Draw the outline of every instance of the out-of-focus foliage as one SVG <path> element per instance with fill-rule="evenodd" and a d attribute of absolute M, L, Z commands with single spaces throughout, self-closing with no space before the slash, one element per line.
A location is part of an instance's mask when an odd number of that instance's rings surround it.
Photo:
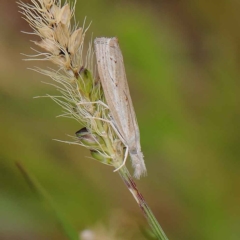
<path fill-rule="evenodd" d="M 140 188 L 169 238 L 180 240 L 238 240 L 240 236 L 239 184 L 240 180 L 240 104 L 240 44 L 240 3 L 236 1 L 221 0 L 143 1 L 77 0 L 77 18 L 81 24 L 87 15 L 87 23 L 93 20 L 89 33 L 88 39 L 103 36 L 118 36 L 124 56 L 128 79 L 140 127 L 142 145 L 149 176 L 138 182 Z M 116 235 L 125 239 L 144 239 L 141 230 L 146 224 L 137 206 L 117 174 L 110 169 L 88 158 L 90 154 L 85 149 L 56 142 L 51 139 L 68 139 L 67 134 L 72 134 L 81 128 L 75 121 L 54 117 L 62 111 L 48 99 L 32 99 L 36 96 L 54 92 L 52 87 L 40 83 L 49 79 L 25 69 L 35 65 L 43 67 L 47 64 L 40 62 L 22 62 L 20 52 L 31 53 L 29 40 L 31 36 L 21 34 L 20 30 L 29 31 L 28 25 L 20 18 L 15 1 L 2 1 L 0 9 L 0 75 L 1 137 L 0 160 L 0 239 L 59 239 L 65 239 L 49 207 L 41 203 L 25 182 L 15 165 L 15 161 L 20 161 L 34 175 L 50 194 L 65 217 L 80 232 L 86 229 L 90 229 Z"/>

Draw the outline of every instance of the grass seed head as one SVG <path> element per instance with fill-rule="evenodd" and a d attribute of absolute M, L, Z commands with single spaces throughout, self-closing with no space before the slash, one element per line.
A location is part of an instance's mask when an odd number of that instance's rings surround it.
<path fill-rule="evenodd" d="M 33 41 L 34 44 L 42 50 L 36 50 L 36 55 L 29 56 L 28 60 L 44 60 L 52 62 L 58 67 L 56 70 L 52 69 L 44 70 L 46 69 L 35 68 L 34 70 L 50 77 L 54 83 L 49 83 L 58 89 L 59 95 L 53 96 L 47 96 L 61 106 L 64 112 L 59 116 L 76 119 L 84 128 L 77 132 L 71 143 L 80 145 L 89 149 L 93 158 L 105 164 L 117 167 L 122 163 L 123 159 L 124 147 L 112 127 L 109 117 L 109 110 L 105 100 L 101 84 L 99 80 L 94 76 L 93 52 L 91 43 L 90 42 L 86 57 L 82 57 L 85 34 L 87 30 L 84 26 L 80 27 L 73 21 L 76 1 L 72 6 L 66 1 L 63 5 L 61 0 L 31 0 L 31 3 L 27 3 L 19 2 L 19 7 L 24 19 L 28 22 L 33 31 L 33 33 L 39 37 L 39 41 Z"/>

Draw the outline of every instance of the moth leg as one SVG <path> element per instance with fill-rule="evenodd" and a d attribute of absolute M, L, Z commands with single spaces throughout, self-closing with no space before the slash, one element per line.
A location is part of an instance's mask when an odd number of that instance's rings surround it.
<path fill-rule="evenodd" d="M 124 160 L 122 164 L 116 169 L 113 171 L 115 172 L 122 168 L 126 163 L 127 157 L 128 157 L 129 149 L 129 148 L 125 142 L 123 138 L 112 121 L 106 119 L 95 117 L 88 117 L 86 118 L 91 118 L 100 120 L 106 122 L 108 122 L 112 127 L 117 135 L 125 146 L 126 148 L 126 150 L 124 156 Z"/>
<path fill-rule="evenodd" d="M 101 118 L 95 117 L 85 117 L 87 118 L 91 118 L 99 120 L 106 122 L 110 124 L 114 131 L 125 146 L 127 148 L 126 152 L 128 155 L 128 147 L 124 139 L 118 130 L 116 126 L 115 126 L 113 121 Z M 126 161 L 125 159 L 124 161 Z"/>
<path fill-rule="evenodd" d="M 121 169 L 126 163 L 126 162 L 128 155 L 129 149 L 128 151 L 128 146 L 124 145 L 126 146 L 126 149 L 123 163 L 116 169 L 113 171 L 115 172 Z"/>
<path fill-rule="evenodd" d="M 81 105 L 94 104 L 99 104 L 103 106 L 108 109 L 110 108 L 103 102 L 101 101 L 95 101 L 93 102 L 81 102 L 77 103 L 77 105 Z"/>
<path fill-rule="evenodd" d="M 89 117 L 84 117 L 86 118 L 90 118 L 95 119 L 106 122 L 110 124 L 114 131 L 120 139 L 125 146 L 127 147 L 127 146 L 124 139 L 123 138 L 119 132 L 116 126 L 115 126 L 113 121 L 97 117 L 92 117 L 93 116 Z"/>

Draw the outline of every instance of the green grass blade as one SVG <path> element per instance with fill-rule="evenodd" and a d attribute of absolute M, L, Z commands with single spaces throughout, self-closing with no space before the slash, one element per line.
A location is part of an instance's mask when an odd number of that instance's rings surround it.
<path fill-rule="evenodd" d="M 17 162 L 16 161 L 16 165 L 27 182 L 32 190 L 38 195 L 40 199 L 49 205 L 52 211 L 61 227 L 64 231 L 69 240 L 79 240 L 78 232 L 72 227 L 70 223 L 68 223 L 57 208 L 56 205 L 51 197 L 38 181 L 35 177 L 28 172 L 25 167 L 23 167 L 21 163 Z"/>

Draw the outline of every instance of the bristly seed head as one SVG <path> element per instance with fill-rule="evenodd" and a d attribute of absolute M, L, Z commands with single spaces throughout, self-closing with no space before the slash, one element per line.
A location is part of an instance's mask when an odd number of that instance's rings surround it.
<path fill-rule="evenodd" d="M 61 5 L 61 0 L 31 0 L 31 3 L 27 3 L 19 2 L 19 7 L 24 18 L 29 24 L 35 34 L 41 39 L 33 42 L 43 51 L 34 50 L 38 53 L 27 60 L 46 60 L 50 61 L 58 66 L 57 70 L 51 69 L 47 70 L 36 68 L 34 70 L 50 77 L 54 82 L 52 85 L 60 92 L 59 96 L 48 96 L 63 108 L 64 112 L 61 116 L 75 119 L 85 127 L 77 132 L 72 143 L 83 146 L 89 149 L 92 157 L 103 163 L 117 168 L 122 164 L 124 152 L 124 147 L 110 124 L 110 115 L 108 107 L 105 100 L 101 84 L 94 76 L 93 57 L 92 45 L 90 43 L 86 58 L 84 60 L 82 55 L 85 35 L 87 29 L 71 24 L 74 13 L 76 1 L 71 7 L 66 0 L 65 4 Z"/>

